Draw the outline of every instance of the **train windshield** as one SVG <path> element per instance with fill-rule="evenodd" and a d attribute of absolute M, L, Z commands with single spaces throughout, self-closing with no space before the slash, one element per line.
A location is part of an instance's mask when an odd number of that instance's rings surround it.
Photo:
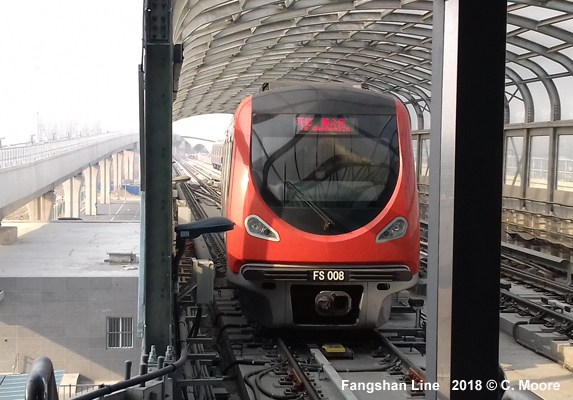
<path fill-rule="evenodd" d="M 336 235 L 351 232 L 371 222 L 386 206 L 396 186 L 400 165 L 400 156 L 396 115 L 337 115 L 271 114 L 253 114 L 251 150 L 252 178 L 264 200 L 277 216 L 294 227 L 309 233 L 323 235 Z"/>

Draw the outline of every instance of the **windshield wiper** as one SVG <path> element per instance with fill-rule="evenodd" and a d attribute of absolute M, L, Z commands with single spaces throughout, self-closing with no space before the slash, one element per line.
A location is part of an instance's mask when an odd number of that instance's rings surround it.
<path fill-rule="evenodd" d="M 324 222 L 323 228 L 325 231 L 334 228 L 335 224 L 333 220 L 319 207 L 313 202 L 303 193 L 290 181 L 285 181 L 285 185 L 288 189 L 292 189 L 295 193 L 295 196 L 299 198 L 303 202 L 317 214 Z"/>

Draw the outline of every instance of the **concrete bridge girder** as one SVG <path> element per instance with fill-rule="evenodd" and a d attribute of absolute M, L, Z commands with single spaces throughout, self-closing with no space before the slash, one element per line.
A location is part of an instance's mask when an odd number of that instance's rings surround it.
<path fill-rule="evenodd" d="M 110 200 L 111 172 L 113 169 L 113 179 L 114 189 L 120 188 L 124 175 L 124 152 L 118 152 L 94 165 L 90 165 L 83 170 L 81 174 L 71 178 L 63 183 L 65 193 L 64 202 L 64 216 L 67 218 L 78 218 L 80 215 L 80 210 L 81 200 L 80 195 L 82 186 L 85 186 L 85 206 L 84 213 L 88 216 L 93 216 L 97 215 L 97 179 L 100 172 L 100 165 L 105 162 L 104 174 L 101 178 L 103 181 L 102 189 L 105 185 L 106 190 L 102 192 L 102 198 L 101 202 L 109 204 Z M 50 219 L 50 214 L 54 204 L 56 196 L 53 191 L 50 191 L 27 204 L 30 220 L 39 220 L 46 221 Z M 133 163 L 134 157 L 134 153 L 132 150 L 130 159 Z M 133 175 L 133 165 L 129 165 L 128 168 Z"/>
<path fill-rule="evenodd" d="M 0 190 L 0 221 L 6 216 L 55 188 L 72 177 L 82 173 L 84 169 L 120 151 L 135 148 L 138 141 L 138 135 L 134 133 L 133 135 L 125 135 L 101 142 L 96 145 L 82 148 L 59 155 L 40 160 L 32 164 L 27 164 L 0 169 L 0 188 L 10 188 L 10 190 Z"/>

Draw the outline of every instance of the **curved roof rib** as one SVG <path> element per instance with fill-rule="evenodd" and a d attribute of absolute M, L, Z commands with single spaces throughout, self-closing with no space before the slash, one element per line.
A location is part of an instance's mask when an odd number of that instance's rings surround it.
<path fill-rule="evenodd" d="M 407 105 L 413 126 L 419 129 L 428 129 L 431 81 L 432 1 L 419 0 L 174 0 L 174 43 L 183 43 L 184 57 L 174 109 L 174 120 L 205 113 L 233 112 L 243 98 L 259 91 L 263 83 L 277 81 L 339 82 L 368 85 L 371 90 L 393 94 Z M 565 89 L 560 89 L 558 78 L 573 76 L 573 2 L 562 0 L 542 2 L 535 0 L 508 1 L 507 77 L 506 114 L 511 122 L 573 118 L 573 109 L 569 110 L 561 100 Z M 524 110 L 524 115 L 509 112 L 514 101 Z"/>

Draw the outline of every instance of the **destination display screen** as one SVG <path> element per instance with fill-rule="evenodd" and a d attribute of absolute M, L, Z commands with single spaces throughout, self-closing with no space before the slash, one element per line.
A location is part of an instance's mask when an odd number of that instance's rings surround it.
<path fill-rule="evenodd" d="M 347 134 L 357 134 L 357 119 L 354 117 L 341 116 L 323 115 L 295 115 L 295 130 L 296 134 L 310 133 Z"/>

